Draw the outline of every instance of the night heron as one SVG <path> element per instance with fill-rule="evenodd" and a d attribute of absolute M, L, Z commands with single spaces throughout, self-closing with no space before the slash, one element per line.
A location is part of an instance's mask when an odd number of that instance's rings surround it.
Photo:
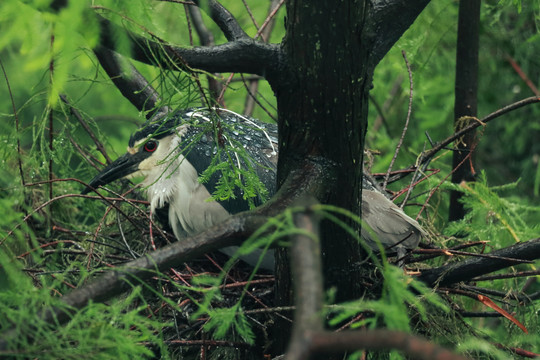
<path fill-rule="evenodd" d="M 169 114 L 148 122 L 131 136 L 126 154 L 117 159 L 91 180 L 89 186 L 94 189 L 120 178 L 143 176 L 142 186 L 146 189 L 151 212 L 168 207 L 168 222 L 177 239 L 196 234 L 222 221 L 232 214 L 247 210 L 262 203 L 275 192 L 275 181 L 277 158 L 277 127 L 272 124 L 267 124 L 241 116 L 225 109 L 190 109 Z M 370 180 L 364 177 L 362 210 L 364 221 L 374 232 L 362 230 L 362 236 L 371 248 L 378 251 L 375 236 L 381 241 L 383 247 L 394 253 L 414 249 L 425 234 L 419 224 L 383 195 Z M 273 269 L 273 257 L 267 256 L 261 267 Z M 241 258 L 251 264 L 257 261 L 258 255 L 251 258 Z M 231 256 L 235 248 L 227 248 L 222 251 Z M 82 193 L 87 193 L 92 189 L 86 188 Z M 238 181 L 245 185 L 238 187 Z"/>

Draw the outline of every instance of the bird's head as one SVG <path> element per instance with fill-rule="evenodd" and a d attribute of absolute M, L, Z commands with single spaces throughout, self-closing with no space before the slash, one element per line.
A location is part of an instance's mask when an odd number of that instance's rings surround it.
<path fill-rule="evenodd" d="M 127 152 L 104 169 L 90 181 L 83 194 L 121 178 L 144 176 L 142 185 L 146 188 L 151 205 L 151 209 L 160 208 L 174 198 L 178 201 L 191 201 L 195 198 L 193 192 L 200 190 L 200 176 L 204 176 L 204 186 L 209 194 L 213 194 L 223 184 L 235 184 L 239 179 L 243 181 L 250 176 L 243 177 L 249 171 L 254 172 L 271 196 L 275 190 L 275 177 L 277 154 L 275 145 L 277 130 L 275 125 L 261 123 L 221 109 L 189 109 L 170 114 L 148 122 L 130 137 Z M 242 188 L 235 187 L 228 198 L 219 197 L 219 203 L 230 213 L 248 210 L 252 204 L 259 205 L 263 200 L 257 193 L 247 200 Z M 227 172 L 229 177 L 223 173 L 232 167 L 237 170 Z"/>
<path fill-rule="evenodd" d="M 82 194 L 87 194 L 92 190 L 110 183 L 118 179 L 125 178 L 130 178 L 140 176 L 144 177 L 143 185 L 147 186 L 163 175 L 164 165 L 171 161 L 173 156 L 173 152 L 185 134 L 189 126 L 182 117 L 173 116 L 165 118 L 157 119 L 148 123 L 133 134 L 130 138 L 126 153 L 110 164 L 98 174 L 89 182 L 89 186 L 82 191 Z"/>

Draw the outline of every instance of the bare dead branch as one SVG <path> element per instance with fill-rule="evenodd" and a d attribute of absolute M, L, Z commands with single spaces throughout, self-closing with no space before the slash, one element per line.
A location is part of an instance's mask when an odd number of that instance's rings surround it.
<path fill-rule="evenodd" d="M 540 275 L 540 270 L 533 270 L 529 271 L 526 271 L 516 272 L 505 274 L 500 274 L 484 276 L 480 276 L 472 279 L 470 280 L 476 282 L 481 281 L 488 281 L 500 279 L 512 278 L 523 277 L 536 276 Z"/>
<path fill-rule="evenodd" d="M 531 80 L 524 71 L 523 71 L 519 65 L 509 54 L 505 54 L 504 58 L 511 65 L 515 72 L 516 72 L 529 88 L 535 95 L 536 97 L 540 97 L 540 92 Z"/>

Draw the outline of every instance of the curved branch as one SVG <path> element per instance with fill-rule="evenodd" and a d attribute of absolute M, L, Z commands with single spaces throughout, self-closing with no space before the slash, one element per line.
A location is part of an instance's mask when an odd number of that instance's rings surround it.
<path fill-rule="evenodd" d="M 529 97 L 508 105 L 489 114 L 483 118 L 476 121 L 472 121 L 469 125 L 453 134 L 445 139 L 438 142 L 432 145 L 432 148 L 420 154 L 416 164 L 402 170 L 396 175 L 390 177 L 389 183 L 399 180 L 412 173 L 414 173 L 417 168 L 421 168 L 425 170 L 431 161 L 432 158 L 440 151 L 460 137 L 480 126 L 483 126 L 487 123 L 509 112 L 531 104 L 540 102 L 540 97 Z"/>
<path fill-rule="evenodd" d="M 460 282 L 470 280 L 475 277 L 496 271 L 519 263 L 523 260 L 535 260 L 540 258 L 540 237 L 502 249 L 490 252 L 491 258 L 473 258 L 436 268 L 423 271 L 417 279 L 426 283 L 429 287 L 440 286 L 446 286 Z M 501 257 L 498 259 L 492 258 L 495 256 Z M 515 259 L 521 261 L 513 261 L 509 258 Z"/>
<path fill-rule="evenodd" d="M 372 50 L 370 60 L 373 69 L 403 34 L 408 29 L 431 0 L 373 0 L 368 3 L 372 6 L 368 10 L 368 15 L 366 18 L 366 29 L 369 33 L 373 41 Z"/>
<path fill-rule="evenodd" d="M 192 1 L 199 7 L 207 12 L 212 19 L 219 27 L 221 29 L 228 41 L 232 41 L 249 38 L 249 37 L 240 26 L 237 21 L 234 17 L 228 10 L 215 0 L 209 0 L 203 1 L 203 5 L 201 8 L 201 2 L 197 0 Z"/>
<path fill-rule="evenodd" d="M 493 112 L 481 119 L 477 121 L 473 121 L 470 125 L 456 132 L 452 135 L 445 139 L 435 144 L 432 149 L 425 152 L 422 156 L 422 160 L 429 159 L 433 157 L 436 153 L 457 139 L 461 137 L 465 134 L 475 129 L 480 126 L 484 125 L 488 122 L 497 118 L 509 112 L 530 104 L 540 102 L 540 97 L 529 97 L 516 102 L 506 106 Z"/>
<path fill-rule="evenodd" d="M 169 110 L 165 107 L 157 109 L 157 107 L 160 102 L 160 97 L 158 93 L 138 71 L 133 65 L 124 63 L 119 54 L 102 46 L 98 46 L 93 50 L 96 56 L 101 65 L 115 85 L 125 98 L 129 100 L 139 111 L 147 112 L 146 116 L 149 120 L 156 112 L 166 112 Z"/>
<path fill-rule="evenodd" d="M 158 65 L 166 69 L 178 70 L 183 69 L 200 69 L 211 73 L 230 72 L 239 72 L 255 74 L 263 76 L 276 70 L 280 63 L 280 49 L 278 45 L 264 43 L 248 38 L 241 38 L 231 42 L 214 46 L 185 48 L 168 45 L 160 39 L 156 41 L 144 38 L 133 33 L 129 33 L 132 43 L 130 56 L 134 59 L 152 65 Z M 101 45 L 116 51 L 115 42 L 112 35 L 111 27 L 116 26 L 106 19 L 99 19 L 102 27 Z"/>

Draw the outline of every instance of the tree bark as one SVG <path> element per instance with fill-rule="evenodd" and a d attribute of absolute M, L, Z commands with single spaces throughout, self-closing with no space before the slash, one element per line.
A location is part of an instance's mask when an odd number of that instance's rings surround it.
<path fill-rule="evenodd" d="M 361 210 L 361 192 L 363 144 L 367 119 L 367 96 L 371 82 L 371 74 L 367 64 L 368 53 L 363 41 L 362 30 L 365 6 L 363 1 L 340 1 L 330 2 L 324 1 L 291 1 L 287 3 L 287 34 L 284 40 L 283 50 L 288 60 L 291 75 L 285 84 L 276 89 L 278 108 L 280 140 L 279 147 L 280 154 L 289 154 L 280 158 L 278 165 L 278 187 L 282 184 L 292 169 L 304 167 L 305 162 L 322 163 L 330 176 L 323 193 L 316 195 L 322 203 L 335 205 L 359 214 Z M 360 295 L 360 290 L 355 280 L 359 280 L 357 264 L 360 260 L 360 245 L 346 234 L 344 230 L 334 224 L 326 223 L 322 228 L 323 263 L 326 287 L 334 286 L 338 289 L 337 300 L 351 299 Z M 357 228 L 356 224 L 351 224 L 352 228 Z"/>
<path fill-rule="evenodd" d="M 481 0 L 469 0 L 459 2 L 458 35 L 456 61 L 456 75 L 455 88 L 454 127 L 457 132 L 471 123 L 471 119 L 466 117 L 477 117 L 478 62 L 479 40 L 480 6 Z M 474 181 L 472 158 L 472 153 L 475 137 L 475 131 L 470 131 L 456 142 L 455 151 L 453 155 L 453 166 L 452 183 L 458 183 L 465 181 Z M 465 209 L 459 200 L 463 194 L 457 191 L 451 191 L 450 200 L 449 221 L 462 219 L 465 214 Z"/>
<path fill-rule="evenodd" d="M 283 69 L 267 77 L 277 97 L 279 135 L 278 188 L 282 186 L 293 171 L 315 165 L 324 167 L 326 179 L 324 188 L 314 195 L 319 202 L 347 209 L 355 214 L 361 214 L 361 193 L 363 149 L 367 123 L 368 98 L 374 68 L 391 46 L 408 27 L 429 1 L 423 0 L 411 2 L 391 1 L 342 0 L 330 2 L 323 0 L 292 0 L 287 2 L 286 34 L 281 47 Z M 337 302 L 354 299 L 362 296 L 361 277 L 362 252 L 360 244 L 342 227 L 328 221 L 322 221 L 320 236 L 325 289 L 335 288 Z M 287 249 L 279 249 L 277 253 L 276 290 L 277 306 L 293 304 Z M 275 354 L 282 353 L 289 338 L 289 322 L 277 323 Z M 403 15 L 394 27 L 380 27 L 390 20 L 387 16 L 401 10 Z M 343 219 L 355 232 L 360 233 L 360 225 L 349 219 Z"/>

